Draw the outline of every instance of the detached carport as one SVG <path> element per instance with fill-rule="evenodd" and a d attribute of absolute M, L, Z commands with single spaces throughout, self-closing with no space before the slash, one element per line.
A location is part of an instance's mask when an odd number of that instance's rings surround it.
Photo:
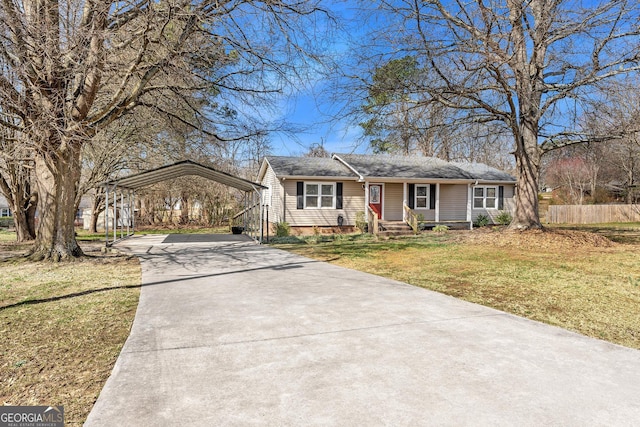
<path fill-rule="evenodd" d="M 263 205 L 262 190 L 267 187 L 189 160 L 185 160 L 176 163 L 134 174 L 115 180 L 111 180 L 104 183 L 105 193 L 105 229 L 106 245 L 110 246 L 117 241 L 133 235 L 135 231 L 134 209 L 135 203 L 135 190 L 164 181 L 186 176 L 197 176 L 232 187 L 244 192 L 244 209 L 233 218 L 242 217 L 243 232 L 261 243 L 263 231 Z M 110 241 L 109 216 L 109 205 L 113 206 L 113 214 L 112 241 Z M 118 219 L 118 209 L 121 213 Z"/>

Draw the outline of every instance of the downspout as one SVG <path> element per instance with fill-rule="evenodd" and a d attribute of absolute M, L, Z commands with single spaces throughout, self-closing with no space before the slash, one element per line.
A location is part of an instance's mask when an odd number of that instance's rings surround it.
<path fill-rule="evenodd" d="M 436 183 L 435 192 L 436 192 L 435 199 L 435 221 L 437 224 L 440 220 L 440 183 L 438 182 Z"/>
<path fill-rule="evenodd" d="M 282 215 L 282 222 L 286 222 L 287 220 L 286 214 L 287 210 L 287 193 L 285 187 L 285 182 L 286 178 L 282 177 L 284 178 L 281 178 L 281 188 L 283 195 L 283 201 L 282 210 L 283 208 Z"/>
<path fill-rule="evenodd" d="M 467 199 L 467 220 L 469 223 L 470 230 L 474 229 L 473 228 L 472 212 L 473 194 L 473 187 L 471 183 L 468 184 Z"/>

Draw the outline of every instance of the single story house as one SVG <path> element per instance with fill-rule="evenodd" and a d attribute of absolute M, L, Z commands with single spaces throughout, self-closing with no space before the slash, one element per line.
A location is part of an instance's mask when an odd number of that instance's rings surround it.
<path fill-rule="evenodd" d="M 270 224 L 286 222 L 292 227 L 317 227 L 355 226 L 358 211 L 382 221 L 406 221 L 413 215 L 434 224 L 456 222 L 471 224 L 479 214 L 493 219 L 502 211 L 512 211 L 516 179 L 508 174 L 483 164 L 451 162 L 429 157 L 346 154 L 334 154 L 329 158 L 316 158 L 269 156 L 264 158 L 256 181 L 269 189 L 264 192 L 263 201 L 268 210 Z"/>
<path fill-rule="evenodd" d="M 6 217 L 10 217 L 12 215 L 11 210 L 9 206 L 9 204 L 6 198 L 2 195 L 0 195 L 0 218 Z"/>

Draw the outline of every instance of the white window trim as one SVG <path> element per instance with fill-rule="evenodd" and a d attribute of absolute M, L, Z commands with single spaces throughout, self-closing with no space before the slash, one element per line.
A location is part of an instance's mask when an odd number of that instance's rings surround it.
<path fill-rule="evenodd" d="M 336 192 L 336 182 L 309 181 L 305 181 L 303 185 L 303 190 L 304 209 L 336 209 L 336 201 L 337 197 Z M 321 185 L 332 185 L 333 188 L 332 193 L 332 207 L 321 207 L 321 197 L 322 197 L 321 190 Z M 318 185 L 318 203 L 320 206 L 307 206 L 307 185 Z M 323 197 L 328 197 L 327 195 Z"/>
<path fill-rule="evenodd" d="M 472 208 L 476 210 L 482 209 L 489 210 L 498 210 L 499 202 L 499 190 L 498 186 L 489 185 L 487 186 L 482 186 L 474 186 L 472 190 Z M 487 207 L 487 189 L 495 189 L 495 207 Z M 475 207 L 475 200 L 481 198 L 476 196 L 474 191 L 478 188 L 482 188 L 483 190 L 482 203 L 482 207 Z"/>
<path fill-rule="evenodd" d="M 417 210 L 430 210 L 434 209 L 430 206 L 430 197 L 431 187 L 430 189 L 431 184 L 415 184 L 414 187 L 414 209 Z M 425 196 L 418 196 L 418 192 L 417 188 L 420 187 L 426 187 L 426 207 L 418 207 L 418 197 L 423 198 L 425 198 Z"/>

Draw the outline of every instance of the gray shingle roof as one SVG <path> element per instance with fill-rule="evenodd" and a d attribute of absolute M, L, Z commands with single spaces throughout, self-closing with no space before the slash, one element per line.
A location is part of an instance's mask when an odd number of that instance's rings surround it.
<path fill-rule="evenodd" d="M 497 169 L 481 163 L 453 162 L 451 164 L 459 168 L 464 170 L 473 176 L 475 179 L 483 181 L 501 181 L 516 182 L 515 178 L 507 173 Z"/>
<path fill-rule="evenodd" d="M 343 155 L 337 154 L 337 156 L 344 160 L 362 175 L 365 177 L 382 177 L 416 179 L 429 179 L 468 180 L 475 179 L 470 173 L 447 162 L 433 157 L 429 157 L 374 155 L 365 155 L 351 154 Z"/>
<path fill-rule="evenodd" d="M 315 176 L 320 177 L 348 177 L 359 178 L 356 174 L 348 168 L 336 160 L 328 158 L 293 157 L 277 156 L 268 156 L 267 160 L 277 176 L 300 176 L 311 177 Z"/>
<path fill-rule="evenodd" d="M 365 178 L 387 178 L 465 180 L 516 182 L 514 178 L 506 173 L 483 164 L 475 163 L 449 162 L 431 157 L 376 155 L 348 154 L 335 154 Z M 357 174 L 338 160 L 331 158 L 318 158 L 270 156 L 266 158 L 277 176 L 324 177 L 347 177 L 360 178 Z"/>

